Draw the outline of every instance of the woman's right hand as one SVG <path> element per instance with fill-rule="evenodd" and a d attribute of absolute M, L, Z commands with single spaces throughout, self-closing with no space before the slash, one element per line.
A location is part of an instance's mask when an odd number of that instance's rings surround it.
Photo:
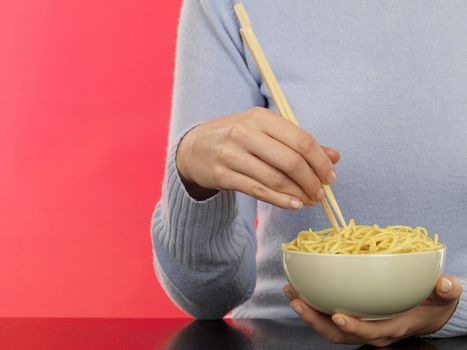
<path fill-rule="evenodd" d="M 266 108 L 256 107 L 246 111 L 213 119 L 190 130 L 182 139 L 177 149 L 176 162 L 178 171 L 187 190 L 192 197 L 198 200 L 209 198 L 220 190 L 232 190 L 239 191 L 282 208 L 299 209 L 305 204 L 310 206 L 325 197 L 321 183 L 331 184 L 336 180 L 333 164 L 339 160 L 339 152 L 320 145 L 310 134 Z"/>

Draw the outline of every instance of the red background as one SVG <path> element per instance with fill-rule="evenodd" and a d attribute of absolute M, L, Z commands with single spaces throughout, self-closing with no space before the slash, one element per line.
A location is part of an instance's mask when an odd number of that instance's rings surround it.
<path fill-rule="evenodd" d="M 185 315 L 173 305 L 158 284 L 153 267 L 150 234 L 150 219 L 155 204 L 160 196 L 168 128 L 177 24 L 181 1 L 139 0 L 16 0 L 0 2 L 0 316 L 176 317 Z"/>

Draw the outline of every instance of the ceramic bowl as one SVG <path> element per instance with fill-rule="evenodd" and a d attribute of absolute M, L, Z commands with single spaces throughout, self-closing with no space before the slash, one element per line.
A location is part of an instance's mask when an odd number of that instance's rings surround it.
<path fill-rule="evenodd" d="M 283 266 L 287 279 L 297 292 L 300 298 L 319 311 L 328 314 L 339 312 L 362 319 L 371 320 L 386 319 L 412 308 L 426 299 L 432 291 L 444 267 L 446 247 L 437 250 L 422 252 L 395 254 L 354 254 L 350 255 L 338 254 L 322 254 L 292 251 L 282 248 L 283 260 Z"/>

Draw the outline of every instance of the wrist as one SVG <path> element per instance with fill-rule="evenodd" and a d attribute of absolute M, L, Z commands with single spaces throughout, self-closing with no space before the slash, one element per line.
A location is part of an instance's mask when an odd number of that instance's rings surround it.
<path fill-rule="evenodd" d="M 194 199 L 198 201 L 201 201 L 206 200 L 212 197 L 218 193 L 219 191 L 217 190 L 209 189 L 199 186 L 197 183 L 193 182 L 189 182 L 185 181 L 181 176 L 181 180 L 188 194 Z"/>
<path fill-rule="evenodd" d="M 185 184 L 185 182 L 189 183 L 194 181 L 193 180 L 190 175 L 188 169 L 189 171 L 189 168 L 186 163 L 184 155 L 186 153 L 185 148 L 186 150 L 186 144 L 188 140 L 187 137 L 187 133 L 179 142 L 175 155 L 175 160 L 176 168 L 180 177 Z"/>
<path fill-rule="evenodd" d="M 200 201 L 205 200 L 213 196 L 219 192 L 218 190 L 205 188 L 199 185 L 194 181 L 189 172 L 189 167 L 186 163 L 184 156 L 184 150 L 187 146 L 187 141 L 186 137 L 183 137 L 178 146 L 175 157 L 176 168 L 181 181 L 189 195 L 194 199 Z"/>

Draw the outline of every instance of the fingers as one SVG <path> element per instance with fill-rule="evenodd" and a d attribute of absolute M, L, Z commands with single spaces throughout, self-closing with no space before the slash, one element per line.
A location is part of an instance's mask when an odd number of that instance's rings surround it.
<path fill-rule="evenodd" d="M 359 344 L 368 344 L 378 346 L 386 346 L 392 343 L 408 336 L 409 326 L 411 319 L 410 315 L 404 316 L 397 316 L 389 320 L 377 321 L 362 321 L 352 317 L 343 314 L 337 313 L 330 317 L 315 310 L 300 299 L 294 298 L 297 294 L 289 284 L 284 287 L 284 292 L 292 301 L 290 304 L 291 308 L 298 314 L 303 321 L 323 336 L 334 343 Z"/>
<path fill-rule="evenodd" d="M 244 135 L 243 142 L 246 149 L 256 156 L 288 176 L 305 192 L 308 197 L 316 201 L 323 199 L 325 195 L 322 187 L 322 183 L 305 159 L 298 153 L 292 149 L 266 134 L 259 132 L 252 135 Z"/>
<path fill-rule="evenodd" d="M 276 114 L 270 111 L 265 110 L 262 114 L 258 115 L 260 126 L 265 133 L 282 143 L 288 146 L 303 157 L 316 174 L 322 183 L 331 184 L 335 182 L 335 175 L 331 161 L 319 144 L 311 135 L 301 128 L 282 118 L 278 118 Z M 272 118 L 276 118 L 272 123 Z"/>
<path fill-rule="evenodd" d="M 294 289 L 291 285 L 288 284 L 283 287 L 283 291 L 284 293 L 288 298 L 291 301 L 299 297 L 298 296 L 298 295 Z"/>
<path fill-rule="evenodd" d="M 444 275 L 439 278 L 435 288 L 435 292 L 433 296 L 431 301 L 437 301 L 441 303 L 448 303 L 456 301 L 460 297 L 463 290 L 462 286 L 460 282 L 456 277 L 449 275 Z"/>
<path fill-rule="evenodd" d="M 258 181 L 267 187 L 277 192 L 288 194 L 299 199 L 306 204 L 311 205 L 317 203 L 307 196 L 307 194 L 292 179 L 281 171 L 253 155 L 241 149 L 231 148 L 225 148 L 220 159 L 227 167 L 235 171 L 243 174 Z"/>
<path fill-rule="evenodd" d="M 287 194 L 277 192 L 271 189 L 254 179 L 246 175 L 221 167 L 217 167 L 213 170 L 216 181 L 220 186 L 218 190 L 227 189 L 231 189 L 245 193 L 259 200 L 270 203 L 281 208 L 288 209 L 301 209 L 304 203 L 297 198 Z"/>
<path fill-rule="evenodd" d="M 296 293 L 290 285 L 284 286 L 284 292 L 293 301 L 289 304 L 307 324 L 334 343 L 359 344 L 367 344 L 382 347 L 410 336 L 420 334 L 429 334 L 439 329 L 451 316 L 453 307 L 462 293 L 462 286 L 459 280 L 453 276 L 445 275 L 440 278 L 430 299 L 438 298 L 438 302 L 423 303 L 413 309 L 387 320 L 375 321 L 364 321 L 338 312 L 330 317 L 318 312 L 296 297 Z M 437 303 L 439 307 L 434 307 Z"/>
<path fill-rule="evenodd" d="M 408 325 L 410 321 L 408 317 L 395 317 L 389 320 L 373 321 L 364 321 L 339 313 L 337 313 L 331 316 L 333 322 L 344 332 L 365 340 L 368 342 L 387 339 L 400 339 L 406 336 L 409 329 Z"/>
<path fill-rule="evenodd" d="M 406 312 L 387 320 L 379 321 L 363 321 L 343 314 L 337 313 L 332 316 L 333 322 L 345 333 L 361 339 L 366 343 L 381 346 L 381 344 L 387 344 L 415 334 L 429 334 L 439 329 L 451 316 L 457 302 L 462 292 L 462 286 L 460 282 L 456 277 L 445 275 L 440 278 L 432 294 L 425 302 L 414 308 Z"/>
<path fill-rule="evenodd" d="M 329 158 L 333 164 L 337 163 L 340 159 L 340 154 L 337 150 L 330 148 L 326 146 L 321 145 L 321 148 Z"/>
<path fill-rule="evenodd" d="M 341 343 L 345 341 L 345 336 L 343 332 L 334 324 L 328 316 L 322 314 L 315 310 L 299 299 L 294 299 L 290 304 L 293 310 L 299 315 L 301 319 L 318 332 L 329 340 L 334 343 Z"/>

